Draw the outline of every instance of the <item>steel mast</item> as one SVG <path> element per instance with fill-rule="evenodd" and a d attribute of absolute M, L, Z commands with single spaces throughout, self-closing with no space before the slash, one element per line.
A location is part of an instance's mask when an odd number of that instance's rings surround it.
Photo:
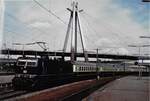
<path fill-rule="evenodd" d="M 83 41 L 83 38 L 81 28 L 79 18 L 79 14 L 77 13 L 84 11 L 82 10 L 78 10 L 78 2 L 73 2 L 72 5 L 72 9 L 68 8 L 67 9 L 69 12 L 70 10 L 70 17 L 69 21 L 66 35 L 63 49 L 63 53 L 67 52 L 66 51 L 69 38 L 70 33 L 71 35 L 71 61 L 73 62 L 77 60 L 77 55 L 76 57 L 77 52 L 78 40 L 78 32 L 81 40 L 82 48 L 82 49 L 85 56 L 85 61 L 88 61 L 88 57 L 86 52 L 85 49 Z"/>

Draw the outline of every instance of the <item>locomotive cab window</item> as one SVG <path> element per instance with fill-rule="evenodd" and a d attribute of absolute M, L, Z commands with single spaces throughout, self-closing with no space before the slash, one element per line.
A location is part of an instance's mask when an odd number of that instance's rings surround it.
<path fill-rule="evenodd" d="M 23 66 L 27 63 L 24 61 L 18 61 L 17 65 L 19 66 Z"/>
<path fill-rule="evenodd" d="M 33 60 L 25 59 L 20 59 L 19 61 L 18 59 L 17 65 L 20 66 L 26 66 L 24 65 L 35 67 L 37 66 L 37 60 Z"/>
<path fill-rule="evenodd" d="M 27 66 L 36 66 L 36 62 L 27 62 Z"/>

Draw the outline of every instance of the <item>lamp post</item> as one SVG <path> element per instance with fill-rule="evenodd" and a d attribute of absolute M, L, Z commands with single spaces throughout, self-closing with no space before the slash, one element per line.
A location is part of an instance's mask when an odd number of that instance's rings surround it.
<path fill-rule="evenodd" d="M 149 39 L 150 39 L 150 36 L 141 36 L 138 38 Z M 146 47 L 150 47 L 150 45 L 145 45 Z M 149 43 L 150 43 L 150 42 L 149 41 Z"/>
<path fill-rule="evenodd" d="M 99 75 L 99 67 L 98 62 L 99 64 L 98 59 L 98 50 L 100 49 L 96 49 L 96 53 L 97 53 L 96 57 L 97 61 L 96 65 L 97 69 L 97 78 L 99 81 L 100 76 Z"/>
<path fill-rule="evenodd" d="M 138 58 L 140 61 L 141 52 L 141 48 L 144 47 L 149 47 L 150 45 L 128 45 L 128 47 L 134 47 L 139 48 L 139 54 Z M 141 76 L 142 72 L 140 69 L 140 64 L 138 65 L 139 67 L 139 78 Z M 143 60 L 142 61 L 143 63 Z"/>
<path fill-rule="evenodd" d="M 139 48 L 139 54 L 138 59 L 139 61 L 140 57 L 141 53 L 140 54 L 141 50 L 141 47 L 143 46 L 139 45 L 128 45 L 128 47 L 134 47 Z M 139 78 L 141 76 L 140 65 L 138 65 L 139 69 Z"/>
<path fill-rule="evenodd" d="M 150 39 L 150 36 L 141 36 L 138 38 L 149 39 Z M 150 51 L 150 47 L 148 50 Z M 146 54 L 149 56 L 150 54 Z M 149 66 L 149 70 L 150 72 L 150 68 Z M 150 0 L 146 0 L 149 1 L 150 3 Z M 149 44 L 148 47 L 150 46 Z M 150 43 L 150 41 L 148 42 Z"/>
<path fill-rule="evenodd" d="M 98 57 L 99 59 L 98 55 L 100 49 L 101 51 L 101 49 L 96 48 L 98 49 L 93 49 L 91 50 L 96 50 L 96 66 L 97 78 L 99 81 L 100 77 L 100 73 L 101 69 L 99 69 L 99 60 Z"/>

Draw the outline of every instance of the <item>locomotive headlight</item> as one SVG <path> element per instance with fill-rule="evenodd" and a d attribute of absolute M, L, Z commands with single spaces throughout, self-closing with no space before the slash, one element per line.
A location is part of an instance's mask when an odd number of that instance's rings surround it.
<path fill-rule="evenodd" d="M 23 73 L 27 73 L 27 70 L 23 70 Z"/>

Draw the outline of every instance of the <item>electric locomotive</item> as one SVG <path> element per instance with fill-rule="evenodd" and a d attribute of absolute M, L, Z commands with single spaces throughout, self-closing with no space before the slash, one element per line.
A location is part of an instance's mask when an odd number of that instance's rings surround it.
<path fill-rule="evenodd" d="M 96 78 L 98 69 L 96 65 L 96 63 L 82 62 L 77 62 L 66 61 L 62 58 L 54 58 L 49 59 L 48 56 L 41 56 L 40 58 L 30 57 L 19 57 L 17 60 L 16 67 L 15 72 L 16 70 L 16 74 L 13 80 L 12 79 L 13 86 L 15 90 L 20 89 L 30 89 L 28 90 L 35 89 L 41 89 L 58 85 L 70 82 L 81 80 L 85 79 Z"/>

